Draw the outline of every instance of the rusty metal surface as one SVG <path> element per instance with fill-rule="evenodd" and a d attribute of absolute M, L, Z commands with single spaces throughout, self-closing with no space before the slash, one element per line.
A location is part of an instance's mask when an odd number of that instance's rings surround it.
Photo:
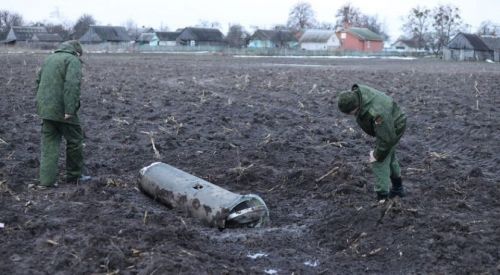
<path fill-rule="evenodd" d="M 259 196 L 251 194 L 247 195 L 242 195 L 231 192 L 218 186 L 164 163 L 156 162 L 147 167 L 141 168 L 139 185 L 142 191 L 169 207 L 183 209 L 191 215 L 200 219 L 210 226 L 214 226 L 219 228 L 234 227 L 258 227 L 267 223 L 269 219 L 269 215 L 267 207 L 264 202 Z"/>

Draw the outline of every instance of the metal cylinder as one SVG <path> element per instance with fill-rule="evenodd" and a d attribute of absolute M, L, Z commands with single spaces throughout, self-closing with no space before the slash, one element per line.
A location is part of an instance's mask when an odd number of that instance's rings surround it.
<path fill-rule="evenodd" d="M 265 203 L 259 196 L 251 194 L 245 195 L 236 194 L 204 180 L 164 163 L 156 162 L 149 166 L 145 167 L 140 170 L 140 178 L 139 185 L 141 190 L 155 199 L 171 208 L 179 208 L 183 209 L 192 216 L 199 218 L 207 224 L 222 229 L 228 227 L 259 227 L 265 225 L 269 220 L 269 212 Z"/>

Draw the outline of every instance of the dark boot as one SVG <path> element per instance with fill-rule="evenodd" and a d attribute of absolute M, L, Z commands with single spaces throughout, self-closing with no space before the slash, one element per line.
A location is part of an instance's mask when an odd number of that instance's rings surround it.
<path fill-rule="evenodd" d="M 387 200 L 389 196 L 389 193 L 382 191 L 378 191 L 377 193 L 376 191 L 377 197 L 377 201 Z"/>
<path fill-rule="evenodd" d="M 392 198 L 397 197 L 395 196 L 403 197 L 405 196 L 404 189 L 402 183 L 402 178 L 400 177 L 395 178 L 391 177 L 392 187 L 389 194 L 389 197 Z"/>

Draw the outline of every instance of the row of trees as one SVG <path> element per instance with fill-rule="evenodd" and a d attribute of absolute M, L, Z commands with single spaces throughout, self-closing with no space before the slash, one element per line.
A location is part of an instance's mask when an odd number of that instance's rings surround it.
<path fill-rule="evenodd" d="M 408 38 L 416 40 L 420 47 L 429 49 L 439 54 L 442 49 L 457 32 L 467 30 L 470 26 L 463 23 L 459 9 L 452 5 L 439 5 L 432 9 L 419 6 L 411 9 L 403 21 L 402 29 Z M 335 23 L 317 21 L 312 6 L 306 2 L 299 2 L 290 9 L 287 24 L 274 26 L 275 30 L 286 30 L 299 31 L 310 28 L 335 30 L 340 27 L 348 26 L 357 27 L 365 27 L 382 36 L 387 41 L 389 36 L 378 17 L 365 14 L 358 8 L 349 3 L 343 5 L 335 12 Z M 90 15 L 84 14 L 71 26 L 59 24 L 41 23 L 31 23 L 32 26 L 45 26 L 49 32 L 57 33 L 64 39 L 79 38 L 87 31 L 90 25 L 96 24 L 96 20 Z M 19 26 L 25 23 L 21 15 L 4 10 L 0 10 L 0 40 L 4 38 L 11 26 Z M 230 46 L 241 47 L 245 45 L 250 35 L 240 24 L 230 25 L 226 38 Z M 499 35 L 497 26 L 491 21 L 484 21 L 477 31 L 478 34 L 487 35 Z M 129 20 L 124 24 L 130 34 L 139 34 L 139 29 L 133 20 Z M 202 27 L 220 28 L 219 22 L 200 21 L 197 26 Z M 168 27 L 161 26 L 161 30 L 168 30 Z"/>
<path fill-rule="evenodd" d="M 456 33 L 467 28 L 467 26 L 463 24 L 459 9 L 457 7 L 449 5 L 440 5 L 431 10 L 425 7 L 416 7 L 411 9 L 408 15 L 405 23 L 402 28 L 406 35 L 417 41 L 419 46 L 422 48 L 427 48 L 436 53 L 440 53 L 442 49 Z"/>
<path fill-rule="evenodd" d="M 407 36 L 412 38 L 417 41 L 422 48 L 427 48 L 436 53 L 440 53 L 443 47 L 448 44 L 451 38 L 457 33 L 461 31 L 467 32 L 470 26 L 464 23 L 461 18 L 460 11 L 457 7 L 450 5 L 440 5 L 431 10 L 425 7 L 416 7 L 411 9 L 402 28 Z M 487 20 L 482 22 L 476 33 L 480 35 L 498 35 L 499 26 L 497 26 L 491 21 Z"/>
<path fill-rule="evenodd" d="M 419 6 L 411 9 L 406 17 L 402 18 L 403 22 L 402 29 L 407 37 L 416 41 L 420 48 L 425 48 L 431 50 L 435 53 L 440 53 L 442 49 L 457 32 L 470 30 L 470 25 L 464 24 L 458 7 L 451 5 L 439 5 L 432 9 Z M 297 30 L 308 28 L 333 29 L 347 25 L 357 27 L 365 27 L 382 36 L 387 41 L 389 37 L 377 16 L 372 16 L 364 14 L 357 8 L 348 3 L 339 8 L 335 15 L 336 20 L 335 24 L 322 23 L 318 23 L 315 18 L 315 14 L 310 4 L 306 2 L 302 2 L 295 5 L 290 11 L 287 26 L 292 29 Z M 479 28 L 475 33 L 483 35 L 499 35 L 498 31 L 499 27 L 489 20 L 481 23 Z"/>
<path fill-rule="evenodd" d="M 329 29 L 334 30 L 340 27 L 349 26 L 367 28 L 381 35 L 386 41 L 390 38 L 377 16 L 372 16 L 362 13 L 359 8 L 356 7 L 349 3 L 345 4 L 336 11 L 335 16 L 335 22 L 334 24 L 326 22 L 318 22 L 315 17 L 315 13 L 311 5 L 306 2 L 301 2 L 292 7 L 290 12 L 286 27 L 292 30 L 297 31 L 309 28 L 324 29 Z"/>

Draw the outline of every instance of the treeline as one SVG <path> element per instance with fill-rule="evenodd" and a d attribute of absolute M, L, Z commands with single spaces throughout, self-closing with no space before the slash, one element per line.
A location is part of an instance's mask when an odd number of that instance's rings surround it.
<path fill-rule="evenodd" d="M 429 49 L 436 53 L 440 53 L 442 49 L 458 31 L 471 32 L 471 26 L 463 22 L 460 10 L 457 6 L 440 4 L 433 8 L 418 6 L 410 9 L 407 15 L 402 18 L 403 23 L 401 27 L 405 35 L 405 39 L 416 41 L 421 48 Z M 301 2 L 294 5 L 290 10 L 287 23 L 272 27 L 276 29 L 285 29 L 295 31 L 299 31 L 310 28 L 335 30 L 341 27 L 364 27 L 382 36 L 386 41 L 390 38 L 385 27 L 377 16 L 367 15 L 358 8 L 349 3 L 345 4 L 332 13 L 332 22 L 319 22 L 316 18 L 313 7 L 307 2 Z M 58 34 L 64 39 L 78 39 L 87 31 L 90 25 L 95 25 L 96 21 L 92 15 L 84 14 L 77 19 L 74 25 L 55 24 L 42 22 L 26 23 L 21 14 L 0 10 L 0 40 L 4 39 L 11 26 L 45 26 L 49 32 Z M 243 47 L 250 34 L 246 29 L 237 23 L 229 27 L 226 39 L 230 46 Z M 485 20 L 475 32 L 481 35 L 499 35 L 500 26 L 489 20 Z M 144 27 L 140 28 L 133 20 L 129 20 L 123 25 L 131 35 L 138 35 Z M 219 22 L 200 21 L 195 27 L 203 27 L 220 28 Z M 165 26 L 161 26 L 160 30 L 165 31 L 169 28 Z"/>
<path fill-rule="evenodd" d="M 410 9 L 407 15 L 402 17 L 402 22 L 401 29 L 406 36 L 399 39 L 412 40 L 416 41 L 420 48 L 425 48 L 439 54 L 445 45 L 459 32 L 474 32 L 480 35 L 500 35 L 500 24 L 487 20 L 483 21 L 477 30 L 473 31 L 471 26 L 463 21 L 459 7 L 450 4 L 446 5 L 440 4 L 432 8 L 418 6 Z M 376 33 L 380 34 L 386 41 L 390 38 L 383 25 L 379 20 L 377 16 L 372 16 L 365 14 L 358 8 L 350 4 L 345 4 L 336 11 L 334 24 L 319 22 L 315 19 L 315 15 L 312 7 L 308 2 L 303 2 L 295 5 L 290 12 L 287 27 L 296 30 L 307 28 L 317 28 L 336 29 L 343 26 L 360 27 L 365 27 Z"/>

